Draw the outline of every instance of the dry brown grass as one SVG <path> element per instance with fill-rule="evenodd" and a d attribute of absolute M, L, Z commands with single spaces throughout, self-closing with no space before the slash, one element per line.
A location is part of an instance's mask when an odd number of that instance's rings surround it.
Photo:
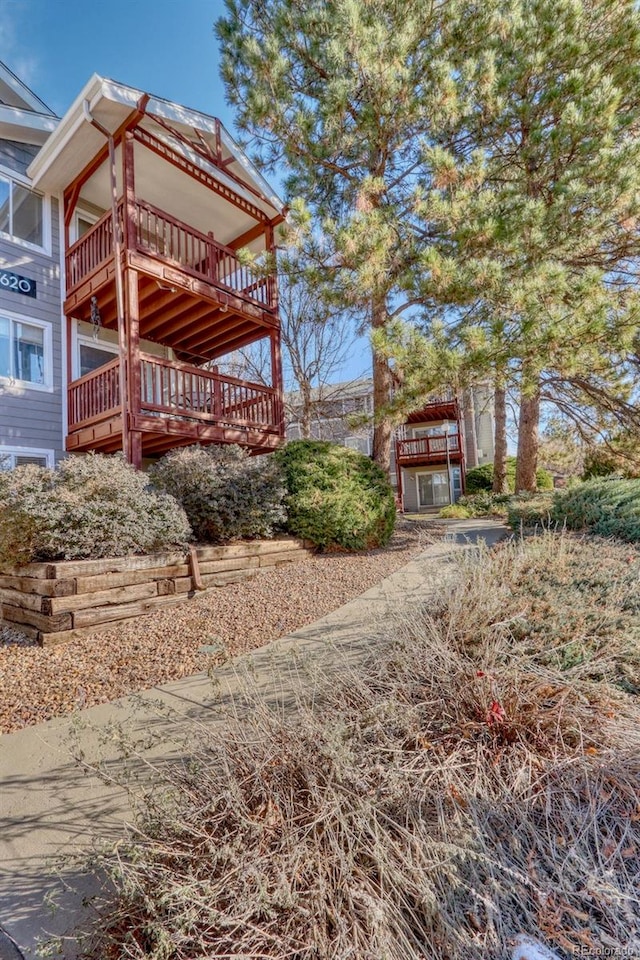
<path fill-rule="evenodd" d="M 284 717 L 255 698 L 246 720 L 230 718 L 221 733 L 201 733 L 187 760 L 162 772 L 165 788 L 148 794 L 126 842 L 96 854 L 90 869 L 106 870 L 115 890 L 100 907 L 86 958 L 177 960 L 217 957 L 376 960 L 406 960 L 417 957 L 451 960 L 509 956 L 509 944 L 517 933 L 533 935 L 567 958 L 582 951 L 640 947 L 640 711 L 636 696 L 614 684 L 624 649 L 622 634 L 637 627 L 640 614 L 626 579 L 627 560 L 607 546 L 613 587 L 602 582 L 599 626 L 580 635 L 611 640 L 582 662 L 557 660 L 557 650 L 577 638 L 562 635 L 559 617 L 586 619 L 593 587 L 592 543 L 548 537 L 462 560 L 459 582 L 433 611 L 413 611 L 363 666 L 347 668 L 341 682 L 327 683 L 313 708 L 303 701 Z M 584 570 L 584 609 L 566 610 L 566 603 L 551 603 L 523 629 L 539 599 L 531 595 L 535 582 L 577 583 Z"/>

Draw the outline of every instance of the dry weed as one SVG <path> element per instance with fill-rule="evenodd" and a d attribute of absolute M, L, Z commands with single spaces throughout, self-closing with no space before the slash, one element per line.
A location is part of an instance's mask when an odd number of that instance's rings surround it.
<path fill-rule="evenodd" d="M 517 629 L 533 612 L 532 583 L 574 582 L 582 555 L 585 581 L 594 584 L 589 542 L 549 538 L 462 560 L 458 583 L 429 611 L 412 611 L 365 665 L 346 667 L 340 682 L 328 682 L 312 709 L 302 701 L 283 717 L 255 696 L 247 719 L 230 718 L 221 732 L 202 732 L 188 759 L 163 771 L 164 785 L 146 796 L 126 842 L 96 854 L 89 868 L 106 872 L 113 888 L 99 909 L 85 958 L 177 960 L 230 957 L 359 960 L 468 960 L 508 956 L 513 936 L 526 932 L 568 958 L 582 950 L 640 948 L 640 710 L 636 699 L 607 681 L 618 676 L 601 648 L 588 667 L 559 665 L 552 644 L 565 642 L 559 620 L 564 604 L 550 602 L 535 631 Z M 613 547 L 610 561 L 618 579 L 609 592 L 611 603 L 625 605 L 630 592 Z M 588 636 L 605 636 L 612 614 L 605 610 Z M 624 641 L 615 634 L 611 663 L 622 656 Z M 568 623 L 587 616 L 587 599 L 582 611 L 565 611 Z"/>

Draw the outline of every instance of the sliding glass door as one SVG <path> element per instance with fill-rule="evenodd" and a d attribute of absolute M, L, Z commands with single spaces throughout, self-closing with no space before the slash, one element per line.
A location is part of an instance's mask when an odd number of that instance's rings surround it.
<path fill-rule="evenodd" d="M 449 484 L 447 471 L 439 472 L 422 473 L 417 475 L 418 489 L 418 503 L 419 507 L 440 507 L 450 503 Z"/>

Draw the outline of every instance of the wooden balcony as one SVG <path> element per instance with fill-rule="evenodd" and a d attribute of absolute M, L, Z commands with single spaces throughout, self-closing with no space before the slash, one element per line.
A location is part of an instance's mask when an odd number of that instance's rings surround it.
<path fill-rule="evenodd" d="M 404 467 L 445 464 L 449 461 L 456 463 L 462 461 L 462 452 L 459 434 L 444 434 L 413 439 L 396 440 L 396 457 L 398 465 Z"/>
<path fill-rule="evenodd" d="M 121 198 L 117 208 L 120 234 L 128 264 L 147 276 L 199 297 L 205 296 L 215 303 L 234 310 L 251 318 L 270 319 L 277 307 L 275 284 L 272 278 L 263 276 L 240 260 L 235 250 L 216 241 L 213 236 L 201 232 L 142 200 L 137 199 L 131 203 L 132 218 L 125 224 L 124 203 Z M 65 259 L 67 297 L 64 310 L 68 314 L 76 312 L 113 279 L 115 267 L 113 246 L 112 215 L 109 210 L 86 234 L 68 248 Z"/>
<path fill-rule="evenodd" d="M 279 446 L 284 435 L 281 404 L 278 392 L 275 388 L 249 382 L 179 362 L 141 354 L 139 375 L 140 393 L 134 412 L 129 412 L 129 429 L 141 431 L 143 456 L 159 455 L 176 446 L 200 442 L 234 442 L 250 447 L 253 452 L 266 452 Z M 122 407 L 120 397 L 120 358 L 110 362 L 70 384 L 68 390 L 68 426 L 67 449 L 71 451 L 98 450 L 102 452 L 114 452 L 122 447 Z"/>

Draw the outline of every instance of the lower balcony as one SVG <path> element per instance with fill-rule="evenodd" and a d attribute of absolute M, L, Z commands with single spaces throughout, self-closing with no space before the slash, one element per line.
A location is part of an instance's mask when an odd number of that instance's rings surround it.
<path fill-rule="evenodd" d="M 197 443 L 238 443 L 258 453 L 276 449 L 283 440 L 284 430 L 280 398 L 276 389 L 181 363 L 141 354 L 139 375 L 131 379 L 139 384 L 139 402 L 126 411 L 129 429 L 141 433 L 143 457 L 157 456 L 176 446 Z M 68 390 L 68 421 L 67 450 L 77 452 L 98 451 L 108 453 L 122 449 L 122 409 L 120 387 L 120 358 L 115 359 L 70 384 Z"/>
<path fill-rule="evenodd" d="M 450 461 L 458 464 L 462 459 L 462 452 L 459 434 L 443 434 L 410 439 L 396 440 L 396 458 L 399 466 L 404 467 L 444 464 Z"/>

